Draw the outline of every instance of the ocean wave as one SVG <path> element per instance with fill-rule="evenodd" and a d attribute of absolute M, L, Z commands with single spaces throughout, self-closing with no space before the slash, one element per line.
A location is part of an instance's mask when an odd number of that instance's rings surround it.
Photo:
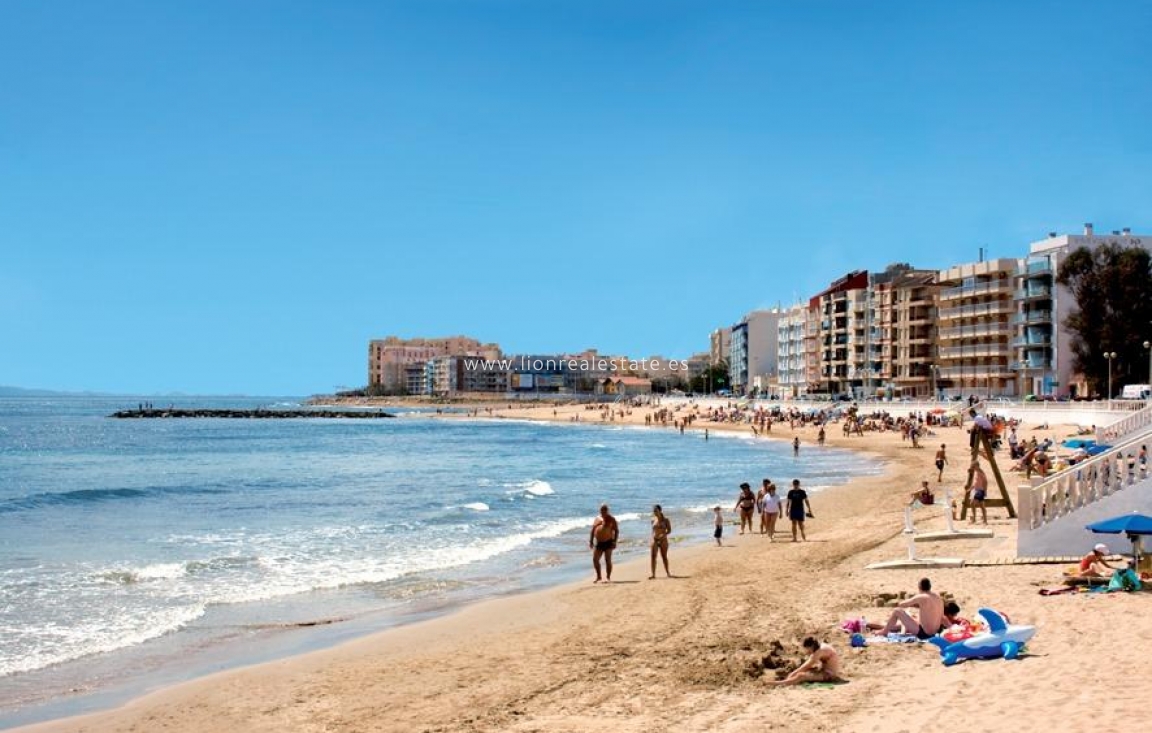
<path fill-rule="evenodd" d="M 192 604 L 185 606 L 157 610 L 146 613 L 123 614 L 110 618 L 69 627 L 50 621 L 24 629 L 24 636 L 40 640 L 35 648 L 21 648 L 13 647 L 0 651 L 0 678 L 16 674 L 28 672 L 90 656 L 135 646 L 176 631 L 204 615 L 206 608 L 204 604 Z"/>
<path fill-rule="evenodd" d="M 469 509 L 474 511 L 481 512 L 486 512 L 490 510 L 489 505 L 482 502 L 473 502 L 462 505 L 461 508 Z"/>
<path fill-rule="evenodd" d="M 523 493 L 527 495 L 538 496 L 545 496 L 555 494 L 553 487 L 548 482 L 541 480 L 531 480 L 529 481 L 502 485 L 510 490 L 505 493 L 512 494 Z"/>
<path fill-rule="evenodd" d="M 45 492 L 12 498 L 0 503 L 0 514 L 31 510 L 47 507 L 81 505 L 110 501 L 138 499 L 167 494 L 203 494 L 222 493 L 223 489 L 212 486 L 153 486 L 141 488 L 119 488 L 85 489 L 60 492 Z"/>

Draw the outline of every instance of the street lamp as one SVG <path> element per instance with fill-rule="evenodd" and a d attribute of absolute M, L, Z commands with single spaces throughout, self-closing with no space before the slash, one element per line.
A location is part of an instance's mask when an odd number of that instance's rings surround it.
<path fill-rule="evenodd" d="M 1107 399 L 1111 402 L 1112 396 L 1112 362 L 1117 356 L 1117 352 L 1104 352 L 1104 357 L 1106 358 L 1108 365 L 1108 382 L 1107 380 L 1108 388 Z"/>
<path fill-rule="evenodd" d="M 1152 341 L 1144 341 L 1143 344 L 1144 348 L 1149 351 L 1149 370 L 1148 385 L 1152 385 Z"/>
<path fill-rule="evenodd" d="M 937 385 L 937 374 L 938 366 L 935 364 L 929 364 L 928 367 L 930 373 L 932 389 L 932 400 L 939 400 L 939 395 Z"/>

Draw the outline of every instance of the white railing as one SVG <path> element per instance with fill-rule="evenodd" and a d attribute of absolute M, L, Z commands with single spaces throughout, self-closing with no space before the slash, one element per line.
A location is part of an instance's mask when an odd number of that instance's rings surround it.
<path fill-rule="evenodd" d="M 1146 476 L 1135 457 L 1140 447 L 1150 441 L 1152 430 L 1146 428 L 1142 433 L 1129 437 L 1108 451 L 1070 467 L 1034 486 L 1020 488 L 1018 498 L 1018 525 L 1021 532 L 1036 529 L 1114 493 Z M 1128 453 L 1133 454 L 1133 461 L 1129 464 Z"/>
<path fill-rule="evenodd" d="M 1144 401 L 1138 401 L 1110 400 L 1110 406 L 1121 406 L 1132 405 L 1128 410 L 1130 414 L 1106 426 L 1097 427 L 1096 436 L 1098 443 L 1107 444 L 1137 432 L 1145 431 L 1152 426 L 1152 405 Z"/>

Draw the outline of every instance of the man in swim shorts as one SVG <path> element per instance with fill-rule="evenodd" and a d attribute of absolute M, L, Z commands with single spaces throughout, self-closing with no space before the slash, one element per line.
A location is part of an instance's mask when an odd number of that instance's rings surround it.
<path fill-rule="evenodd" d="M 612 561 L 612 553 L 616 546 L 618 538 L 618 524 L 616 519 L 611 515 L 607 504 L 602 504 L 599 511 L 599 515 L 594 521 L 590 535 L 589 546 L 593 551 L 593 564 L 596 575 L 595 583 L 600 583 L 603 579 L 610 583 L 613 566 Z M 600 560 L 604 556 L 606 575 L 602 578 Z"/>
<path fill-rule="evenodd" d="M 935 465 L 938 471 L 938 483 L 942 482 L 942 476 L 945 465 L 948 463 L 946 455 L 946 444 L 941 444 L 940 449 L 936 452 L 935 459 Z"/>
<path fill-rule="evenodd" d="M 931 581 L 927 578 L 922 578 L 919 583 L 919 592 L 911 598 L 899 603 L 880 633 L 884 635 L 900 631 L 906 634 L 914 635 L 921 639 L 927 639 L 939 632 L 944 620 L 944 603 L 940 596 L 931 590 Z M 914 618 L 904 609 L 917 608 L 919 618 Z"/>
<path fill-rule="evenodd" d="M 973 461 L 971 468 L 972 474 L 970 507 L 973 511 L 970 519 L 970 523 L 974 524 L 976 520 L 976 510 L 979 509 L 982 515 L 982 523 L 987 526 L 987 511 L 985 502 L 987 497 L 988 484 L 988 480 L 987 476 L 977 461 Z"/>

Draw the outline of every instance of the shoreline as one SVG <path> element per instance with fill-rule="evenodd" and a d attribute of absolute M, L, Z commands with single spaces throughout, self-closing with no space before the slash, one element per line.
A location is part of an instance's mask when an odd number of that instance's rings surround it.
<path fill-rule="evenodd" d="M 869 558 L 891 556 L 898 547 L 903 504 L 932 453 L 899 445 L 899 437 L 889 433 L 857 438 L 830 437 L 830 446 L 860 449 L 885 462 L 883 472 L 818 492 L 810 543 L 770 542 L 757 535 L 732 537 L 729 547 L 675 547 L 670 560 L 679 579 L 647 581 L 647 557 L 618 564 L 616 584 L 595 586 L 579 581 L 511 597 L 484 600 L 437 618 L 367 635 L 332 648 L 225 672 L 158 690 L 116 709 L 16 729 L 24 732 L 65 730 L 108 731 L 144 730 L 158 715 L 179 732 L 229 727 L 248 730 L 321 730 L 323 725 L 341 725 L 353 730 L 582 730 L 609 723 L 622 730 L 650 729 L 669 708 L 686 729 L 752 730 L 776 697 L 804 695 L 805 690 L 769 691 L 750 670 L 771 641 L 781 640 L 792 654 L 799 634 L 818 633 L 843 650 L 845 640 L 831 633 L 840 615 L 860 612 L 867 591 L 907 589 L 914 582 L 915 570 L 867 574 L 860 569 Z M 852 729 L 854 711 L 899 667 L 928 656 L 914 652 L 901 659 L 869 648 L 870 661 L 845 649 L 847 675 L 856 682 L 828 693 L 835 703 L 818 710 L 792 710 L 779 722 L 830 725 L 835 729 Z M 997 571 L 975 568 L 932 573 L 964 593 L 977 594 L 1000 574 L 1036 579 L 1049 571 L 1033 566 Z M 966 440 L 963 431 L 942 428 L 942 437 L 958 457 Z M 595 672 L 606 654 L 627 668 L 604 676 Z M 1009 526 L 993 521 L 1000 545 Z M 700 427 L 741 431 L 747 427 L 708 425 Z M 963 604 L 969 616 L 975 610 L 974 600 Z M 880 666 L 867 662 L 888 657 Z"/>
<path fill-rule="evenodd" d="M 4 711 L 0 729 L 11 729 L 98 714 L 114 710 L 148 694 L 195 681 L 209 675 L 318 652 L 429 619 L 450 616 L 470 606 L 511 595 L 538 593 L 572 584 L 580 585 L 583 575 L 590 572 L 585 557 L 565 559 L 560 566 L 531 570 L 507 588 L 466 591 L 450 599 L 424 598 L 411 607 L 385 608 L 340 620 L 339 628 L 354 628 L 343 632 L 328 628 L 305 631 L 312 639 L 293 632 L 260 638 L 241 638 L 222 646 L 194 644 L 187 659 L 181 654 L 179 663 L 190 666 L 189 671 L 178 670 L 176 661 L 165 661 L 109 678 L 107 671 L 97 673 L 107 684 L 72 688 L 73 693 L 21 703 Z M 711 542 L 711 518 L 699 519 L 698 508 L 687 504 L 676 508 L 697 518 L 680 518 L 674 538 L 674 555 Z M 540 419 L 508 416 L 476 417 L 455 411 L 442 414 L 420 413 L 416 420 L 455 420 L 480 424 L 540 424 Z M 593 433 L 623 429 L 650 432 L 654 430 L 641 425 L 616 425 L 593 422 L 548 421 L 555 427 L 572 427 Z M 635 548 L 637 527 L 626 529 L 630 541 L 625 560 L 617 562 L 619 567 L 645 561 L 647 546 Z M 138 665 L 126 656 L 119 663 L 93 658 L 72 661 L 108 670 Z M 723 426 L 713 434 L 716 439 L 750 442 L 752 438 L 736 426 Z M 110 653 L 161 658 L 137 647 L 119 650 Z M 52 678 L 51 668 L 46 668 L 53 682 L 67 681 L 66 673 Z M 863 457 L 877 464 L 877 470 L 883 470 L 879 457 L 871 455 Z M 326 623 L 303 622 L 298 628 L 330 625 Z M 739 524 L 728 514 L 729 532 Z M 26 689 L 34 689 L 35 682 L 23 684 Z M 175 641 L 167 645 L 173 650 L 180 645 Z M 745 460 L 754 461 L 754 454 L 748 453 Z M 44 673 L 44 668 L 28 674 Z M 285 630 L 294 624 L 284 623 Z"/>

